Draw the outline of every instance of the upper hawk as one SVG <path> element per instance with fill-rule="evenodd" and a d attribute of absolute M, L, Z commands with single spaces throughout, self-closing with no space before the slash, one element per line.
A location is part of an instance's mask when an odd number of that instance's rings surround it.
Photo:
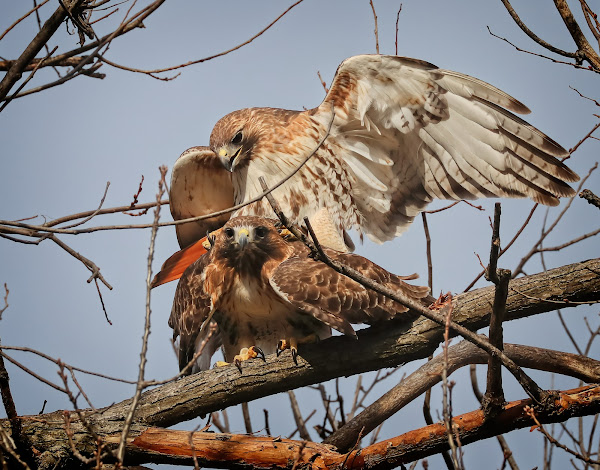
<path fill-rule="evenodd" d="M 553 206 L 559 203 L 558 197 L 573 196 L 574 190 L 566 183 L 579 180 L 578 176 L 556 158 L 568 156 L 567 151 L 553 140 L 512 113 L 529 113 L 528 108 L 504 92 L 476 78 L 439 68 L 421 60 L 386 55 L 359 55 L 345 60 L 338 68 L 329 92 L 318 107 L 303 112 L 270 108 L 249 108 L 236 111 L 217 121 L 210 138 L 210 147 L 231 173 L 235 204 L 249 200 L 262 192 L 258 177 L 263 176 L 270 189 L 292 172 L 317 146 L 321 139 L 327 138 L 305 165 L 272 194 L 294 224 L 320 212 L 328 214 L 342 241 L 343 229 L 354 228 L 376 242 L 384 242 L 402 233 L 419 213 L 434 199 L 473 199 L 483 197 L 528 197 L 542 204 Z M 269 216 L 273 212 L 265 199 L 236 211 L 233 215 Z M 327 128 L 332 119 L 331 130 L 327 136 Z"/>

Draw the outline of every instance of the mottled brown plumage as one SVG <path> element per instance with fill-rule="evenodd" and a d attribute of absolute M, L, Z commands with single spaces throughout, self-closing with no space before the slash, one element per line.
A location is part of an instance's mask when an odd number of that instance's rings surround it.
<path fill-rule="evenodd" d="M 332 328 L 349 335 L 355 335 L 351 323 L 372 323 L 388 319 L 407 311 L 406 307 L 368 289 L 335 271 L 326 265 L 309 257 L 309 251 L 301 242 L 283 239 L 271 221 L 263 218 L 246 216 L 231 219 L 218 234 L 210 251 L 187 269 L 179 281 L 169 323 L 174 330 L 174 338 L 179 337 L 179 367 L 184 368 L 207 338 L 208 329 L 201 330 L 204 323 L 214 321 L 219 329 L 212 335 L 194 370 L 206 369 L 219 343 L 223 345 L 225 359 L 231 362 L 241 349 L 257 345 L 267 354 L 275 353 L 280 339 L 293 345 L 303 338 L 312 335 L 324 339 L 330 336 Z M 415 275 L 403 277 L 392 274 L 363 257 L 327 249 L 328 255 L 388 287 L 402 291 L 416 300 L 427 296 L 428 288 L 410 285 L 403 281 L 415 279 Z"/>

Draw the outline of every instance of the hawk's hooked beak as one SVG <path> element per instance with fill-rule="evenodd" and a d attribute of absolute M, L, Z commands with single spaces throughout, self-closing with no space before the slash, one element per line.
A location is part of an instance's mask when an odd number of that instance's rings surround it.
<path fill-rule="evenodd" d="M 217 154 L 222 164 L 229 172 L 233 172 L 237 163 L 237 157 L 240 155 L 242 148 L 241 146 L 234 146 L 230 144 L 221 147 L 217 150 Z"/>
<path fill-rule="evenodd" d="M 242 228 L 237 231 L 236 238 L 236 239 L 241 249 L 245 248 L 248 244 L 250 242 L 249 238 L 250 234 L 248 229 L 244 228 Z"/>

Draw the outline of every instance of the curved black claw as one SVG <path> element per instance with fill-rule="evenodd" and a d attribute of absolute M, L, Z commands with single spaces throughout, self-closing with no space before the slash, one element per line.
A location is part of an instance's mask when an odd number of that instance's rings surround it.
<path fill-rule="evenodd" d="M 254 346 L 254 350 L 257 354 L 257 357 L 261 358 L 263 360 L 266 364 L 266 360 L 265 355 L 263 351 L 260 347 L 256 346 Z"/>
<path fill-rule="evenodd" d="M 298 366 L 297 355 L 298 357 L 298 352 L 296 348 L 294 347 L 292 347 L 291 350 L 293 360 L 296 366 L 297 364 Z"/>
<path fill-rule="evenodd" d="M 234 363 L 238 369 L 241 374 L 242 372 L 242 362 L 239 358 L 235 358 Z"/>
<path fill-rule="evenodd" d="M 276 352 L 276 356 L 279 357 L 281 353 L 282 353 L 284 349 L 283 348 L 283 341 L 281 340 L 279 340 L 277 345 Z"/>

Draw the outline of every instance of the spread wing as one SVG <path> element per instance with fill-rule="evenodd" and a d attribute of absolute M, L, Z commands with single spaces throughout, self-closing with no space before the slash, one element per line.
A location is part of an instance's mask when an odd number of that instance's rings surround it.
<path fill-rule="evenodd" d="M 193 359 L 199 348 L 203 348 L 202 353 L 188 373 L 193 373 L 199 370 L 209 369 L 211 357 L 221 344 L 221 339 L 215 322 L 211 322 L 202 332 L 203 325 L 208 318 L 211 310 L 211 303 L 210 296 L 205 292 L 203 279 L 204 271 L 209 262 L 209 256 L 204 255 L 186 269 L 179 281 L 176 290 L 172 309 L 168 324 L 173 330 L 173 338 L 174 342 L 179 336 L 179 347 L 178 354 L 180 371 Z"/>
<path fill-rule="evenodd" d="M 543 133 L 513 114 L 530 112 L 523 104 L 500 90 L 484 82 L 460 73 L 440 69 L 426 62 L 402 57 L 374 55 L 362 55 L 347 59 L 339 67 L 329 92 L 320 107 L 308 112 L 316 122 L 327 123 L 331 114 L 331 101 L 334 105 L 336 115 L 328 142 L 332 140 L 336 144 L 335 156 L 343 158 L 355 177 L 353 184 L 353 201 L 361 214 L 360 227 L 374 240 L 380 242 L 388 240 L 404 231 L 418 213 L 433 199 L 472 199 L 484 197 L 528 197 L 542 204 L 553 206 L 559 204 L 558 197 L 571 196 L 575 193 L 566 182 L 578 181 L 579 177 L 556 158 L 567 156 L 567 151 Z"/>
<path fill-rule="evenodd" d="M 212 150 L 208 147 L 198 146 L 186 150 L 177 160 L 172 171 L 170 193 L 170 208 L 173 219 L 177 220 L 210 214 L 233 206 L 233 186 L 231 180 L 231 173 L 226 170 Z M 217 217 L 176 226 L 177 238 L 182 249 L 205 236 L 208 231 L 212 231 L 223 226 L 229 218 L 230 213 Z"/>
<path fill-rule="evenodd" d="M 392 318 L 398 313 L 407 312 L 406 307 L 371 290 L 332 269 L 323 263 L 316 261 L 303 253 L 291 257 L 279 265 L 270 278 L 270 284 L 278 294 L 300 310 L 311 315 L 345 334 L 355 335 L 350 323 L 371 323 Z M 358 255 L 341 253 L 326 249 L 328 256 L 357 270 L 368 277 L 394 290 L 398 290 L 415 299 L 424 299 L 430 290 L 426 287 L 411 285 L 403 281 L 415 279 L 417 275 L 405 276 L 398 276 L 387 271 L 369 260 Z"/>

